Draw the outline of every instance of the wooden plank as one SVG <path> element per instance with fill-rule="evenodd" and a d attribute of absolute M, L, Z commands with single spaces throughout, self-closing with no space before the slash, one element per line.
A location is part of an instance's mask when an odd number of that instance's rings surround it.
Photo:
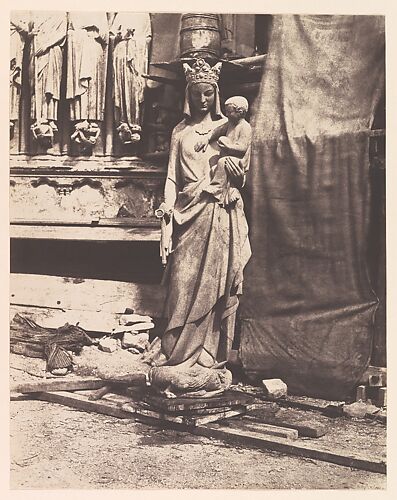
<path fill-rule="evenodd" d="M 104 380 L 94 377 L 86 378 L 88 377 L 76 377 L 68 379 L 52 379 L 44 381 L 41 380 L 29 383 L 13 384 L 10 385 L 10 392 L 15 393 L 22 393 L 22 394 L 43 392 L 52 391 L 65 391 L 88 390 L 101 388 L 108 383 Z"/>
<path fill-rule="evenodd" d="M 52 276 L 21 274 L 10 274 L 10 304 L 15 305 L 20 305 L 46 307 L 58 309 L 84 311 L 103 311 L 115 313 L 123 313 L 126 308 L 132 308 L 137 313 L 157 318 L 162 316 L 165 293 L 163 288 L 156 284 L 137 284 L 118 281 L 67 278 Z"/>
<path fill-rule="evenodd" d="M 56 403 L 75 408 L 82 411 L 93 412 L 107 415 L 119 418 L 125 418 L 130 419 L 135 417 L 130 413 L 122 410 L 117 404 L 110 401 L 90 401 L 85 394 L 72 393 L 64 391 L 57 392 L 41 392 L 31 395 L 36 399 L 43 401 Z"/>
<path fill-rule="evenodd" d="M 256 421 L 252 419 L 246 419 L 244 414 L 242 421 L 234 421 L 227 426 L 231 426 L 234 428 L 257 432 L 264 435 L 274 436 L 292 440 L 298 439 L 298 431 L 295 429 L 278 426 Z"/>
<path fill-rule="evenodd" d="M 331 451 L 325 451 L 308 444 L 303 444 L 289 442 L 282 438 L 276 437 L 266 437 L 257 432 L 251 431 L 244 431 L 240 429 L 234 429 L 216 424 L 207 424 L 194 427 L 191 432 L 195 434 L 217 439 L 233 444 L 249 446 L 266 450 L 271 450 L 287 454 L 304 457 L 368 471 L 379 473 L 386 474 L 386 465 L 384 461 L 375 459 L 371 460 L 365 458 L 344 453 L 339 453 Z"/>
<path fill-rule="evenodd" d="M 37 239 L 85 241 L 148 241 L 159 242 L 160 238 L 160 229 L 153 227 L 137 227 L 133 228 L 121 227 L 77 226 L 49 226 L 12 224 L 10 227 L 10 237 L 17 239 Z"/>
<path fill-rule="evenodd" d="M 263 65 L 267 57 L 267 54 L 260 54 L 262 55 L 246 57 L 237 59 L 234 59 L 230 61 L 232 64 L 236 64 L 244 66 L 257 65 Z"/>
<path fill-rule="evenodd" d="M 244 419 L 248 421 L 269 424 L 287 428 L 294 429 L 298 432 L 299 436 L 317 438 L 322 436 L 326 434 L 327 430 L 326 426 L 316 423 L 312 423 L 308 421 L 302 421 L 301 419 L 297 419 L 292 416 L 288 416 L 284 415 L 281 417 L 268 415 L 262 416 L 254 416 L 250 415 L 244 416 Z"/>
<path fill-rule="evenodd" d="M 146 377 L 145 373 L 130 373 L 132 374 L 109 378 L 87 377 L 81 377 L 74 375 L 67 376 L 62 378 L 55 378 L 48 380 L 42 380 L 26 383 L 10 385 L 11 392 L 26 394 L 27 393 L 62 391 L 71 391 L 94 390 L 102 389 L 108 386 L 110 391 L 115 386 L 131 387 L 130 386 L 146 387 Z M 95 392 L 90 396 L 96 396 Z"/>

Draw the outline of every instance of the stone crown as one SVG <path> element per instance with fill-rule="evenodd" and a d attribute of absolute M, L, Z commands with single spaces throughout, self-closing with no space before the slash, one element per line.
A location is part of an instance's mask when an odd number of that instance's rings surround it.
<path fill-rule="evenodd" d="M 183 67 L 185 74 L 186 79 L 188 84 L 193 83 L 217 83 L 219 79 L 222 64 L 223 63 L 219 62 L 212 67 L 205 61 L 202 59 L 197 59 L 191 67 L 188 63 L 183 63 Z"/>

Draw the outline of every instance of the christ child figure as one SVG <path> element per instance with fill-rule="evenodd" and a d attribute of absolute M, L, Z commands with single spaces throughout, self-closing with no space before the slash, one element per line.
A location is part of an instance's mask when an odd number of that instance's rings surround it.
<path fill-rule="evenodd" d="M 211 172 L 212 176 L 210 184 L 205 191 L 215 196 L 219 204 L 226 207 L 236 202 L 240 197 L 238 189 L 232 186 L 229 179 L 227 168 L 228 162 L 237 163 L 245 156 L 251 144 L 252 129 L 250 125 L 245 119 L 248 109 L 248 103 L 247 99 L 241 96 L 234 96 L 225 101 L 225 113 L 228 119 L 227 122 L 213 130 L 210 136 L 195 145 L 195 152 L 205 151 L 209 143 L 216 140 L 220 149 L 220 157 L 217 163 Z"/>

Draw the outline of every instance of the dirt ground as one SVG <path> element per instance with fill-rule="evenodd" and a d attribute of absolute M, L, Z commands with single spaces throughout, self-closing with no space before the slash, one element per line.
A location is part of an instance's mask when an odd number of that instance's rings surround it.
<path fill-rule="evenodd" d="M 131 420 L 84 412 L 57 404 L 33 400 L 12 400 L 10 404 L 10 440 L 11 456 L 10 485 L 12 489 L 278 489 L 386 489 L 386 476 L 320 461 L 230 445 L 216 440 L 168 429 L 162 430 Z M 316 440 L 316 446 L 333 450 L 333 440 L 337 439 L 339 448 L 345 451 L 353 451 L 376 458 L 385 458 L 385 446 L 386 428 L 384 424 L 347 418 L 330 419 L 316 412 L 310 412 L 313 421 L 331 426 L 333 431 Z M 131 360 L 127 352 L 108 355 L 90 347 L 79 359 L 79 374 L 98 374 L 106 368 L 106 375 L 131 370 Z M 43 375 L 46 366 L 43 360 L 10 354 L 10 383 L 38 381 Z"/>
<path fill-rule="evenodd" d="M 10 406 L 11 416 L 11 489 L 185 489 L 377 489 L 386 488 L 386 476 L 310 459 L 286 456 L 278 453 L 231 446 L 215 440 L 170 430 L 161 430 L 130 420 L 124 420 L 93 413 L 87 413 L 56 404 L 37 401 L 12 401 Z"/>

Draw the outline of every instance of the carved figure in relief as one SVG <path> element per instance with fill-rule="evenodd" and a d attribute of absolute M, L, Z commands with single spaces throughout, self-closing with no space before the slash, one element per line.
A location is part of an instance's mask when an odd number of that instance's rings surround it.
<path fill-rule="evenodd" d="M 77 142 L 84 136 L 93 146 L 100 134 L 88 132 L 92 127 L 99 129 L 104 117 L 108 46 L 108 25 L 106 13 L 90 12 L 69 12 L 67 67 L 67 82 L 66 97 L 69 102 L 71 120 L 75 122 L 75 129 L 71 139 Z M 82 127 L 78 126 L 80 122 L 84 122 Z M 87 130 L 88 136 L 84 135 Z"/>
<path fill-rule="evenodd" d="M 54 132 L 57 132 L 58 109 L 60 100 L 63 59 L 63 47 L 65 43 L 67 30 L 67 16 L 65 12 L 30 11 L 31 30 L 30 34 L 32 38 L 30 57 L 29 72 L 32 93 L 31 106 L 31 113 L 33 137 L 44 145 L 51 146 Z"/>
<path fill-rule="evenodd" d="M 109 18 L 110 26 L 110 34 L 114 39 L 113 62 L 113 79 L 114 83 L 113 90 L 114 116 L 119 139 L 125 144 L 139 142 L 142 122 L 142 106 L 144 99 L 144 90 L 146 86 L 146 79 L 142 76 L 148 72 L 148 62 L 149 48 L 152 35 L 150 15 L 130 12 L 119 12 L 110 14 Z"/>
<path fill-rule="evenodd" d="M 22 78 L 22 67 L 23 51 L 25 40 L 29 31 L 27 21 L 26 19 L 22 19 L 20 13 L 12 12 L 10 20 L 10 90 L 9 101 L 10 111 L 9 115 L 10 123 L 10 132 L 12 132 L 15 126 L 15 124 L 19 119 Z"/>
<path fill-rule="evenodd" d="M 206 192 L 214 195 L 222 206 L 228 206 L 236 202 L 240 197 L 238 189 L 230 185 L 230 182 L 227 170 L 226 164 L 231 168 L 243 158 L 248 163 L 246 156 L 250 149 L 252 132 L 250 124 L 244 119 L 248 110 L 248 103 L 247 99 L 241 96 L 235 96 L 228 99 L 225 103 L 225 111 L 228 118 L 228 122 L 219 126 L 208 135 L 206 139 L 198 142 L 195 147 L 195 151 L 205 151 L 209 143 L 216 140 L 221 150 L 220 158 L 216 166 L 211 169 L 212 179 L 210 185 L 206 188 Z"/>
<path fill-rule="evenodd" d="M 95 145 L 98 138 L 100 134 L 100 129 L 97 123 L 93 122 L 91 123 L 87 120 L 79 122 L 75 125 L 75 129 L 71 137 L 72 140 L 81 145 L 82 151 L 89 150 Z"/>
<path fill-rule="evenodd" d="M 230 386 L 231 376 L 223 366 L 228 358 L 234 334 L 236 312 L 242 290 L 243 270 L 250 257 L 248 230 L 241 198 L 227 210 L 206 190 L 211 182 L 211 167 L 215 166 L 219 159 L 220 148 L 216 142 L 209 143 L 205 151 L 196 151 L 195 147 L 200 136 L 211 134 L 214 130 L 228 121 L 221 113 L 218 84 L 220 65 L 212 67 L 201 58 L 192 65 L 184 65 L 187 82 L 183 121 L 175 127 L 172 135 L 164 201 L 160 208 L 165 218 L 166 226 L 162 232 L 162 254 L 168 259 L 164 280 L 167 291 L 165 310 L 167 325 L 160 344 L 156 343 L 158 351 L 151 358 L 151 363 L 163 370 L 151 368 L 152 385 L 159 385 L 189 392 L 222 391 Z M 233 162 L 233 169 L 226 163 L 225 168 L 234 187 L 239 188 L 244 184 L 245 169 L 237 162 Z M 216 384 L 208 382 L 205 373 L 213 369 L 215 377 L 208 377 L 208 381 L 216 380 Z M 187 384 L 183 383 L 187 376 L 191 381 Z"/>

